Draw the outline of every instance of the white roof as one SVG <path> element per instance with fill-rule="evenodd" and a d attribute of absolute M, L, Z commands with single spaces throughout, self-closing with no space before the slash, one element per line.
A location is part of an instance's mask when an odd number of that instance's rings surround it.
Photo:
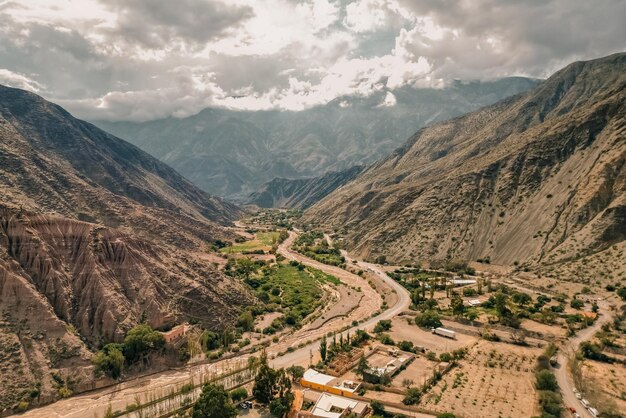
<path fill-rule="evenodd" d="M 327 385 L 331 382 L 337 378 L 324 374 L 312 369 L 309 369 L 304 372 L 303 379 L 309 382 L 318 384 L 323 385 Z"/>
<path fill-rule="evenodd" d="M 354 409 L 361 402 L 354 400 L 326 393 L 323 393 L 318 400 L 312 411 L 313 415 L 317 417 L 330 418 L 338 418 L 341 416 L 341 412 L 330 412 L 333 407 L 336 407 L 344 410 L 348 408 Z"/>
<path fill-rule="evenodd" d="M 468 279 L 453 279 L 448 281 L 451 282 L 454 284 L 462 285 L 469 284 L 475 284 L 476 282 L 476 280 Z"/>

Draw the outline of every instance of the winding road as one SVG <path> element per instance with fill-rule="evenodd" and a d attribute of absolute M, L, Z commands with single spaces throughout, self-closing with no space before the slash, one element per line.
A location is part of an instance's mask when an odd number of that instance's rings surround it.
<path fill-rule="evenodd" d="M 49 405 L 27 411 L 21 416 L 29 418 L 82 418 L 103 417 L 110 405 L 113 410 L 124 410 L 126 406 L 135 403 L 138 395 L 147 400 L 150 395 L 162 396 L 188 382 L 194 376 L 198 377 L 205 373 L 222 371 L 235 362 L 244 360 L 250 355 L 243 355 L 232 359 L 219 361 L 214 363 L 190 365 L 183 368 L 129 380 L 107 388 L 82 394 L 58 401 Z M 285 367 L 295 364 L 307 366 L 312 354 L 317 354 L 319 343 L 317 339 L 326 333 L 336 331 L 344 326 L 341 321 L 332 321 L 315 330 L 300 330 L 291 335 L 286 336 L 284 340 L 270 346 L 267 351 L 274 367 Z M 288 259 L 297 261 L 338 277 L 348 285 L 361 287 L 364 294 L 370 295 L 370 305 L 365 311 L 353 311 L 343 322 L 366 318 L 380 309 L 381 298 L 367 283 L 363 278 L 340 268 L 323 264 L 295 252 L 289 248 L 297 236 L 294 232 L 290 232 L 290 236 L 279 248 L 278 252 Z M 398 300 L 395 305 L 375 316 L 368 319 L 357 327 L 352 327 L 348 330 L 354 333 L 357 328 L 369 330 L 381 319 L 390 319 L 407 308 L 411 302 L 408 292 L 374 264 L 356 261 L 361 268 L 366 268 L 376 274 L 397 292 Z M 303 346 L 298 347 L 302 341 L 313 341 Z M 285 352 L 288 347 L 290 351 L 279 357 L 279 353 Z"/>

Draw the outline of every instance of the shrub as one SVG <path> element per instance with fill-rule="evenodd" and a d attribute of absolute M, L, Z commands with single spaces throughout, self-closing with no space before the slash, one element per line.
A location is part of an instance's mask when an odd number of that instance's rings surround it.
<path fill-rule="evenodd" d="M 248 397 L 248 393 L 246 389 L 243 387 L 241 387 L 230 391 L 229 395 L 233 402 L 238 402 L 243 400 L 247 398 Z"/>
<path fill-rule="evenodd" d="M 404 398 L 402 402 L 406 405 L 413 405 L 419 403 L 421 398 L 421 392 L 419 389 L 415 388 L 408 388 Z"/>
<path fill-rule="evenodd" d="M 558 384 L 555 377 L 553 373 L 549 370 L 544 369 L 537 372 L 536 375 L 536 389 L 544 391 L 558 391 Z"/>
<path fill-rule="evenodd" d="M 392 325 L 390 320 L 379 320 L 375 327 L 373 331 L 378 334 L 391 329 Z"/>

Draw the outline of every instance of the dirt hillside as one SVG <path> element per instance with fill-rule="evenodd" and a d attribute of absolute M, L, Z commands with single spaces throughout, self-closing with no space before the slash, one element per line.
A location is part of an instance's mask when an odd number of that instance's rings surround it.
<path fill-rule="evenodd" d="M 534 262 L 552 263 L 579 258 L 624 240 L 626 234 L 626 54 L 616 54 L 599 60 L 573 63 L 557 73 L 533 90 L 461 117 L 420 130 L 402 147 L 308 210 L 303 221 L 346 233 L 355 251 L 366 256 L 384 254 L 397 261 L 424 259 L 460 258 L 474 260 L 487 258 L 499 264 Z"/>

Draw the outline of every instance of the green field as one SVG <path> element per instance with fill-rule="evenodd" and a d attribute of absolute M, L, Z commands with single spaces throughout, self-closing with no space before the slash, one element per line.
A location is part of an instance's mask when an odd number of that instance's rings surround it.
<path fill-rule="evenodd" d="M 252 240 L 241 243 L 237 243 L 223 248 L 219 251 L 226 254 L 239 253 L 248 253 L 261 250 L 267 252 L 272 248 L 272 246 L 278 242 L 280 235 L 280 231 L 273 231 L 269 232 L 260 232 L 256 234 L 254 239 Z"/>
<path fill-rule="evenodd" d="M 244 281 L 254 289 L 257 296 L 270 310 L 281 311 L 295 323 L 299 322 L 318 308 L 322 302 L 323 292 L 320 286 L 325 283 L 342 284 L 339 280 L 316 269 L 288 264 L 281 264 L 271 268 L 261 275 L 251 277 Z"/>

